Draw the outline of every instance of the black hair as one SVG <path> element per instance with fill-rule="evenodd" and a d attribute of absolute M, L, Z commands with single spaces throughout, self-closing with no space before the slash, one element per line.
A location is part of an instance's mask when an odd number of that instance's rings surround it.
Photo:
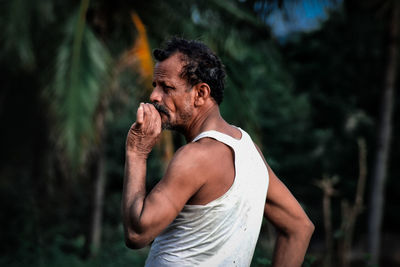
<path fill-rule="evenodd" d="M 183 56 L 182 60 L 186 63 L 182 69 L 181 77 L 187 80 L 188 83 L 193 86 L 201 82 L 207 83 L 211 89 L 211 95 L 218 105 L 222 102 L 224 93 L 224 82 L 226 74 L 222 63 L 218 56 L 208 47 L 202 42 L 195 40 L 187 40 L 182 38 L 174 37 L 165 43 L 165 48 L 161 49 L 154 49 L 153 54 L 155 59 L 160 62 L 168 58 L 172 55 L 178 52 L 182 54 Z"/>

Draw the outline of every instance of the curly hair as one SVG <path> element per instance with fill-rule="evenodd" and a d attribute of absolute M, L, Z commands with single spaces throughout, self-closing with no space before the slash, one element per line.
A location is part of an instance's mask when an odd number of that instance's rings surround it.
<path fill-rule="evenodd" d="M 193 86 L 201 82 L 207 83 L 211 89 L 211 97 L 215 100 L 218 105 L 222 102 L 224 93 L 225 72 L 224 67 L 219 57 L 215 55 L 215 53 L 202 42 L 194 40 L 187 40 L 182 38 L 174 37 L 166 42 L 164 49 L 154 49 L 153 54 L 155 59 L 160 62 L 168 58 L 172 55 L 178 52 L 184 55 L 182 59 L 185 63 L 182 69 L 181 77 L 187 80 L 188 83 Z"/>

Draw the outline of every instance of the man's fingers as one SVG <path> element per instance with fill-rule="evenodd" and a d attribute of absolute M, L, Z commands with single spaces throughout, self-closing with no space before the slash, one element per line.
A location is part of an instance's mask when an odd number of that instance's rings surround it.
<path fill-rule="evenodd" d="M 144 112 L 143 105 L 145 104 L 141 103 L 137 111 L 137 117 L 136 121 L 137 125 L 139 125 L 143 124 L 144 118 Z"/>
<path fill-rule="evenodd" d="M 149 105 L 150 104 L 146 103 L 144 104 L 143 105 L 143 106 L 145 114 L 146 119 L 150 119 L 151 121 L 151 108 L 150 110 Z"/>
<path fill-rule="evenodd" d="M 161 123 L 161 116 L 157 109 L 153 106 L 155 105 L 149 104 L 149 107 L 152 112 L 153 116 L 155 120 L 155 122 L 157 122 Z"/>
<path fill-rule="evenodd" d="M 151 111 L 157 113 L 155 114 L 159 113 L 153 104 L 149 104 L 149 109 L 150 107 Z"/>
<path fill-rule="evenodd" d="M 160 116 L 159 115 L 157 111 L 152 104 L 146 103 L 145 105 L 144 103 L 145 118 L 146 122 L 148 119 L 149 123 L 153 124 L 155 122 L 156 118 L 156 116 Z"/>
<path fill-rule="evenodd" d="M 161 119 L 160 115 L 153 105 L 151 104 L 145 103 L 141 103 L 137 111 L 137 115 L 136 122 L 134 125 L 135 130 L 136 129 L 142 129 L 140 130 L 144 132 L 142 133 L 147 133 L 149 130 L 152 131 L 156 128 L 161 125 Z"/>

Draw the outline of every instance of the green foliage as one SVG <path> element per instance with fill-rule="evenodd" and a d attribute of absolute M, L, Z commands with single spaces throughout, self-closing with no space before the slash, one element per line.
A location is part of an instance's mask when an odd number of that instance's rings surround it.
<path fill-rule="evenodd" d="M 263 267 L 270 266 L 272 265 L 271 256 L 272 255 L 268 255 L 267 251 L 266 251 L 259 247 L 261 246 L 257 246 L 254 253 L 252 261 L 250 266 L 253 267 Z"/>
<path fill-rule="evenodd" d="M 77 3 L 82 1 L 1 1 L 0 16 L 0 62 L 4 80 L 0 94 L 0 118 L 5 126 L 0 139 L 2 150 L 0 173 L 0 202 L 3 206 L 0 218 L 3 228 L 0 262 L 0 266 L 142 266 L 147 255 L 147 249 L 131 252 L 123 243 L 120 209 L 126 132 L 134 120 L 137 104 L 149 96 L 132 68 L 120 70 L 114 60 L 133 45 L 136 32 L 129 16 L 130 11 L 136 11 L 144 22 L 153 49 L 172 34 L 202 40 L 220 55 L 226 67 L 228 75 L 225 97 L 220 110 L 227 121 L 248 131 L 262 148 L 269 163 L 299 199 L 317 227 L 315 237 L 319 242 L 322 223 L 319 204 L 321 197 L 319 190 L 310 185 L 324 173 L 340 175 L 341 198 L 351 198 L 355 187 L 357 152 L 355 139 L 359 136 L 366 137 L 369 149 L 374 146 L 374 128 L 377 116 L 377 106 L 384 70 L 384 49 L 383 22 L 358 13 L 349 16 L 342 10 L 332 15 L 319 31 L 298 35 L 281 48 L 271 36 L 270 31 L 253 10 L 255 1 L 178 1 L 118 1 L 92 0 L 86 16 L 79 16 Z M 92 167 L 72 182 L 64 179 L 70 169 L 63 165 L 69 157 L 71 164 L 77 166 L 88 158 L 88 151 L 99 145 L 101 133 L 96 131 L 96 119 L 99 115 L 101 103 L 106 100 L 110 102 L 105 113 L 105 139 L 107 180 L 104 205 L 103 244 L 96 258 L 83 258 L 87 240 L 93 187 L 89 174 Z M 393 160 L 389 178 L 388 211 L 395 210 L 399 168 L 394 160 L 400 151 L 399 138 L 393 140 Z M 155 151 L 149 159 L 149 188 L 162 176 L 160 156 Z M 270 266 L 271 255 L 258 244 L 251 266 Z M 386 227 L 397 231 L 398 214 L 387 212 Z M 303 266 L 318 266 L 320 257 L 309 255 Z M 175 135 L 174 141 L 177 146 L 185 143 Z M 362 223 L 355 234 L 360 234 L 365 227 Z M 400 124 L 396 124 L 394 137 L 398 135 Z M 340 210 L 335 205 L 334 215 Z M 399 111 L 397 103 L 395 118 Z"/>
<path fill-rule="evenodd" d="M 148 253 L 148 248 L 135 251 L 127 249 L 120 238 L 114 238 L 122 236 L 122 227 L 118 227 L 118 231 L 107 229 L 106 232 L 108 241 L 98 253 L 98 257 L 86 259 L 79 256 L 79 251 L 83 250 L 84 241 L 82 236 L 72 239 L 66 239 L 61 236 L 57 236 L 52 244 L 49 244 L 40 251 L 28 249 L 22 247 L 16 257 L 7 257 L 7 256 L 0 258 L 0 264 L 3 266 L 16 267 L 20 266 L 45 267 L 54 267 L 52 266 L 68 267 L 72 266 L 77 267 L 101 267 L 124 266 L 144 266 L 145 261 Z"/>
<path fill-rule="evenodd" d="M 302 265 L 304 267 L 308 267 L 315 266 L 315 264 L 314 264 L 316 261 L 316 257 L 315 257 L 311 255 L 306 255 L 304 261 Z"/>
<path fill-rule="evenodd" d="M 30 26 L 31 18 L 34 14 L 35 4 L 29 1 L 17 0 L 15 1 L 3 1 L 1 10 L 3 14 L 1 16 L 1 29 L 4 33 L 4 40 L 2 37 L 2 56 L 8 53 L 12 53 L 16 55 L 18 60 L 24 68 L 32 68 L 35 63 L 35 58 L 32 40 L 32 35 Z"/>
<path fill-rule="evenodd" d="M 48 128 L 42 129 L 47 137 L 43 151 L 44 157 L 39 157 L 36 163 L 25 163 L 28 172 L 14 196 L 6 190 L 16 184 L 10 181 L 0 187 L 5 195 L 17 199 L 18 193 L 23 192 L 31 196 L 32 202 L 27 203 L 18 200 L 7 215 L 14 218 L 15 228 L 8 226 L 12 233 L 6 239 L 15 240 L 18 225 L 23 229 L 22 235 L 1 259 L 7 266 L 108 266 L 143 265 L 147 250 L 136 253 L 125 248 L 120 222 L 120 198 L 123 173 L 125 135 L 135 117 L 134 112 L 139 101 L 146 100 L 146 95 L 133 71 L 109 70 L 115 66 L 108 51 L 112 51 L 112 57 L 117 58 L 133 44 L 135 31 L 129 18 L 129 11 L 135 10 L 145 23 L 151 42 L 154 47 L 167 37 L 174 35 L 182 35 L 187 38 L 201 39 L 220 55 L 227 68 L 228 76 L 225 99 L 221 108 L 223 115 L 230 123 L 238 125 L 251 133 L 261 146 L 264 142 L 271 158 L 277 157 L 271 152 L 279 150 L 272 136 L 295 130 L 307 115 L 307 99 L 293 95 L 290 77 L 283 69 L 281 57 L 264 24 L 256 18 L 251 6 L 244 2 L 231 1 L 223 5 L 218 1 L 175 1 L 149 1 L 110 5 L 105 1 L 93 1 L 87 16 L 79 16 L 75 3 L 70 2 L 62 4 L 44 0 L 37 5 L 29 4 L 26 10 L 21 10 L 23 1 L 15 1 L 17 12 L 26 12 L 26 19 L 35 18 L 35 23 L 18 25 L 22 22 L 14 17 L 10 32 L 15 38 L 9 38 L 10 44 L 1 54 L 1 59 L 11 61 L 6 55 L 24 38 L 27 42 L 23 51 L 13 53 L 31 52 L 34 61 L 24 61 L 44 64 L 46 69 L 31 69 L 36 82 L 33 86 L 34 92 L 42 102 L 31 102 L 34 108 L 46 102 L 39 119 L 47 122 Z M 84 160 L 88 150 L 99 142 L 94 121 L 98 112 L 99 103 L 110 88 L 116 88 L 107 111 L 105 148 L 107 161 L 107 180 L 104 211 L 103 246 L 95 259 L 84 259 L 82 255 L 87 241 L 87 230 L 90 218 L 91 180 L 83 176 L 73 182 L 63 180 L 68 167 L 60 166 L 58 159 L 64 164 L 67 158 L 72 159 L 71 164 L 76 166 Z M 161 177 L 160 155 L 153 153 L 149 160 L 149 188 Z M 28 149 L 32 155 L 37 156 L 34 145 L 22 146 L 14 140 L 16 150 Z M 267 265 L 269 260 L 261 254 L 256 254 L 256 264 Z M 285 117 L 281 133 L 275 135 L 272 130 Z M 28 182 L 37 168 L 41 170 L 34 176 L 38 185 L 32 186 Z M 26 28 L 20 36 L 15 31 L 22 26 Z M 176 138 L 177 145 L 184 143 Z M 25 67 L 17 65 L 18 70 Z"/>
<path fill-rule="evenodd" d="M 95 124 L 95 113 L 100 103 L 102 95 L 109 79 L 109 70 L 111 61 L 109 53 L 103 45 L 85 23 L 79 23 L 78 18 L 83 15 L 77 13 L 72 15 L 65 27 L 65 38 L 58 50 L 55 67 L 54 81 L 50 87 L 48 95 L 55 117 L 54 123 L 56 130 L 55 134 L 60 148 L 65 150 L 69 159 L 75 167 L 80 164 L 90 146 L 96 141 Z"/>
<path fill-rule="evenodd" d="M 329 19 L 320 30 L 291 39 L 282 49 L 288 71 L 294 76 L 295 92 L 306 95 L 310 104 L 308 127 L 312 145 L 306 158 L 308 162 L 302 162 L 310 167 L 298 172 L 298 178 L 302 180 L 309 178 L 318 179 L 322 174 L 339 175 L 341 179 L 339 184 L 341 196 L 352 199 L 358 173 L 356 166 L 358 159 L 357 145 L 356 139 L 361 136 L 367 139 L 368 146 L 371 150 L 367 157 L 370 164 L 373 159 L 374 136 L 378 111 L 376 101 L 379 97 L 383 74 L 383 63 L 382 59 L 384 49 L 382 32 L 383 26 L 381 21 L 362 16 L 358 13 L 348 17 L 344 10 L 339 10 L 332 14 Z M 334 214 L 340 212 L 339 204 L 335 204 Z M 321 214 L 317 214 L 316 219 L 322 218 Z"/>

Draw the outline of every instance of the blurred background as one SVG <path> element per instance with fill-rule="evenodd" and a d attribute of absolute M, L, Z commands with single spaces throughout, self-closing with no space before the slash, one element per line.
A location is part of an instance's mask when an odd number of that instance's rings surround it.
<path fill-rule="evenodd" d="M 172 36 L 202 40 L 222 58 L 228 75 L 224 101 L 221 105 L 222 115 L 227 121 L 248 131 L 259 145 L 272 168 L 298 199 L 316 227 L 306 258 L 304 266 L 400 266 L 400 203 L 398 193 L 400 186 L 400 166 L 395 162 L 400 156 L 400 106 L 398 54 L 399 47 L 400 2 L 396 0 L 276 0 L 212 0 L 126 1 L 86 0 L 56 1 L 0 0 L 0 122 L 0 191 L 1 219 L 0 266 L 143 266 L 149 248 L 132 251 L 124 246 L 120 207 L 123 177 L 125 136 L 134 119 L 138 102 L 147 100 L 151 89 L 153 62 L 151 51 Z M 151 155 L 148 164 L 148 189 L 159 180 L 174 151 L 185 143 L 181 136 L 166 131 Z M 264 221 L 252 266 L 270 266 L 275 233 L 268 223 Z"/>

